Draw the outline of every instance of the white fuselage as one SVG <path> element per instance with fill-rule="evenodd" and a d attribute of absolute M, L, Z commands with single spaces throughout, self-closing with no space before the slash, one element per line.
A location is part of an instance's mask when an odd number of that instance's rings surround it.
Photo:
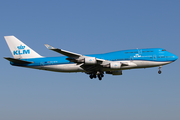
<path fill-rule="evenodd" d="M 125 62 L 130 64 L 127 66 L 121 66 L 121 68 L 119 69 L 113 69 L 107 68 L 103 68 L 103 71 L 108 71 L 123 70 L 130 69 L 145 68 L 155 67 L 165 65 L 171 63 L 171 61 L 165 62 L 148 61 L 135 60 L 137 61 L 117 61 L 120 62 Z M 66 64 L 54 65 L 38 66 L 32 66 L 27 68 L 32 68 L 37 69 L 50 71 L 59 72 L 68 72 L 66 73 L 73 72 L 85 72 L 83 68 L 79 67 L 81 66 L 76 64 L 76 63 L 72 63 L 70 64 Z"/>

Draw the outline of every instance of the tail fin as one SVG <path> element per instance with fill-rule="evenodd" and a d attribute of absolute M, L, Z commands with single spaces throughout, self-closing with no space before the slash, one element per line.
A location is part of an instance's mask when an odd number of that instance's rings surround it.
<path fill-rule="evenodd" d="M 14 36 L 4 36 L 5 39 L 14 58 L 19 59 L 28 58 L 32 58 L 43 57 L 41 56 L 25 44 L 19 40 Z"/>

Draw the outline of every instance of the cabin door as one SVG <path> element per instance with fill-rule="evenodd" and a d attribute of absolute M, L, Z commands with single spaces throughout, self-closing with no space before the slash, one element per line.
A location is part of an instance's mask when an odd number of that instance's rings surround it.
<path fill-rule="evenodd" d="M 156 55 L 153 55 L 153 60 L 156 60 L 157 59 Z"/>

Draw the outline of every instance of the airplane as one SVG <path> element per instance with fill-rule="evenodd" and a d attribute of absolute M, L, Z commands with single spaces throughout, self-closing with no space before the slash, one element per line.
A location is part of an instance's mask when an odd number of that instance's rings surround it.
<path fill-rule="evenodd" d="M 64 72 L 68 73 L 75 72 L 82 72 L 88 74 L 91 79 L 99 77 L 97 78 L 101 81 L 105 73 L 107 74 L 116 75 L 122 75 L 122 70 L 132 69 L 145 68 L 155 67 L 159 67 L 159 69 L 158 73 L 161 74 L 161 67 L 164 65 L 169 64 L 177 60 L 178 58 L 177 56 L 169 52 L 162 48 L 156 48 L 138 49 L 124 50 L 100 54 L 84 55 L 56 48 L 46 44 L 45 45 L 48 49 L 59 53 L 65 56 L 55 57 L 45 57 L 40 55 L 29 47 L 14 36 L 4 36 L 5 39 L 14 58 L 7 57 L 3 57 L 10 62 L 11 65 L 16 66 L 30 68 L 50 71 L 59 72 Z"/>

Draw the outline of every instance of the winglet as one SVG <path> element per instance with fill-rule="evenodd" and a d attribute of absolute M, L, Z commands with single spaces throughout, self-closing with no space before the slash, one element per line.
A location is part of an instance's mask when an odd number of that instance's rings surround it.
<path fill-rule="evenodd" d="M 45 44 L 44 44 L 47 48 L 51 50 L 52 49 L 57 49 L 51 46 L 52 45 Z"/>

